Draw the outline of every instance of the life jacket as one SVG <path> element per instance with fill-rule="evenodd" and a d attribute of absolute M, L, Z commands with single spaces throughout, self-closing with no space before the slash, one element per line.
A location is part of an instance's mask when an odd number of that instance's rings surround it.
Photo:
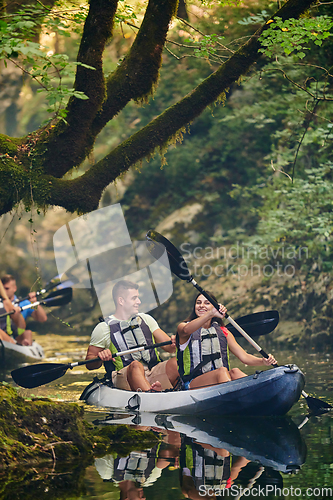
<path fill-rule="evenodd" d="M 136 481 L 142 485 L 146 482 L 155 467 L 157 457 L 157 453 L 155 447 L 152 450 L 139 452 L 133 451 L 126 457 L 120 457 L 115 459 L 114 466 L 113 481 L 119 481 L 127 480 Z"/>
<path fill-rule="evenodd" d="M 190 472 L 196 489 L 198 490 L 201 485 L 209 487 L 217 486 L 221 489 L 230 487 L 231 460 L 230 455 L 226 457 L 222 457 L 212 450 L 206 449 L 194 442 L 189 437 L 183 437 L 180 454 L 180 468 L 184 470 L 185 466 Z"/>
<path fill-rule="evenodd" d="M 155 468 L 159 449 L 162 443 L 159 443 L 151 449 L 139 452 L 133 451 L 126 457 L 119 457 L 115 458 L 111 455 L 107 455 L 101 459 L 95 459 L 95 466 L 104 481 L 119 482 L 126 480 L 135 481 L 143 485 L 150 485 L 150 479 L 155 480 L 152 476 L 152 472 Z"/>
<path fill-rule="evenodd" d="M 138 314 L 128 321 L 120 320 L 110 316 L 104 319 L 110 329 L 110 336 L 111 342 L 110 349 L 113 354 L 139 346 L 146 345 L 153 345 L 154 343 L 152 333 L 147 325 L 141 317 Z M 104 363 L 107 373 L 109 373 L 115 369 L 118 371 L 124 367 L 128 366 L 132 361 L 137 360 L 143 362 L 150 369 L 161 361 L 156 348 L 143 351 L 135 352 L 120 357 L 116 357 L 114 362 L 108 361 Z"/>
<path fill-rule="evenodd" d="M 11 320 L 10 315 L 5 316 L 7 317 L 0 318 L 0 329 L 2 330 L 9 335 L 13 335 L 13 338 L 16 338 L 18 335 L 18 329 L 15 323 Z M 7 312 L 5 308 L 4 307 L 2 302 L 0 302 L 0 315 L 4 314 Z"/>
<path fill-rule="evenodd" d="M 183 382 L 188 382 L 202 374 L 216 369 L 221 367 L 225 367 L 229 370 L 228 348 L 227 339 L 228 332 L 226 328 L 220 325 L 214 321 L 209 329 L 200 328 L 192 333 L 189 343 L 184 350 L 177 348 L 177 359 L 179 375 Z"/>

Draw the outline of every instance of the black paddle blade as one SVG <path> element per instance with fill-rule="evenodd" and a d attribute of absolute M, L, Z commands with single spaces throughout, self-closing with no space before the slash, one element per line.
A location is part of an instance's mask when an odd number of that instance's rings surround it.
<path fill-rule="evenodd" d="M 277 310 L 271 310 L 269 311 L 259 312 L 247 315 L 236 319 L 236 322 L 251 336 L 258 336 L 267 334 L 271 332 L 275 329 L 279 322 L 279 314 Z M 230 324 L 231 325 L 227 325 L 228 330 L 236 337 L 243 337 L 234 326 Z"/>
<path fill-rule="evenodd" d="M 56 290 L 47 296 L 47 297 L 40 301 L 41 304 L 44 304 L 48 306 L 48 307 L 59 306 L 67 304 L 72 300 L 72 288 L 65 288 L 60 290 Z"/>
<path fill-rule="evenodd" d="M 57 290 L 66 288 L 71 287 L 79 283 L 79 281 L 76 277 L 68 275 L 65 273 L 60 279 L 59 275 L 55 277 L 48 282 L 44 287 L 45 293 L 51 290 L 56 289 L 58 289 Z M 66 279 L 64 279 L 64 276 L 66 276 Z"/>
<path fill-rule="evenodd" d="M 45 292 L 44 293 L 48 292 L 53 289 L 60 290 L 71 287 L 76 284 L 71 280 L 69 279 L 62 281 L 59 279 L 54 279 L 47 283 L 44 288 Z"/>
<path fill-rule="evenodd" d="M 324 413 L 328 411 L 333 409 L 332 405 L 330 405 L 330 404 L 313 397 L 309 396 L 304 396 L 306 400 L 307 404 L 309 408 L 313 413 L 317 413 L 320 414 L 321 412 Z"/>
<path fill-rule="evenodd" d="M 70 365 L 47 363 L 42 363 L 40 364 L 28 365 L 28 366 L 19 368 L 12 371 L 11 375 L 15 383 L 20 386 L 26 388 L 35 388 L 53 381 L 63 376 L 70 367 Z"/>
<path fill-rule="evenodd" d="M 147 244 L 147 248 L 149 252 L 155 259 L 159 259 L 166 249 L 168 255 L 171 272 L 181 279 L 184 280 L 190 280 L 192 277 L 188 268 L 186 262 L 181 254 L 178 250 L 172 243 L 159 233 L 154 230 L 149 230 L 146 236 Z"/>

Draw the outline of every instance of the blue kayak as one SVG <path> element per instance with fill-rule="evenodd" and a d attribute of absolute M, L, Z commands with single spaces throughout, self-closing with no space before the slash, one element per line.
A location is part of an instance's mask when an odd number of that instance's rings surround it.
<path fill-rule="evenodd" d="M 86 387 L 80 398 L 88 404 L 103 407 L 111 408 L 116 411 L 121 410 L 171 414 L 202 415 L 275 416 L 285 415 L 298 400 L 304 387 L 305 381 L 302 371 L 295 365 L 286 365 L 261 371 L 237 380 L 208 387 L 184 391 L 169 391 L 152 393 L 128 391 L 115 388 L 110 381 L 105 378 L 101 379 L 95 378 L 93 382 Z"/>

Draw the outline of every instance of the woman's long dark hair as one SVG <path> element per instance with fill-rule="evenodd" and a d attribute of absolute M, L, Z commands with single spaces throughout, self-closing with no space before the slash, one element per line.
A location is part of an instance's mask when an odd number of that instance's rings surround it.
<path fill-rule="evenodd" d="M 189 322 L 197 318 L 198 317 L 195 311 L 195 308 L 196 302 L 199 296 L 203 294 L 202 293 L 198 293 L 194 301 L 193 309 L 192 310 L 190 314 L 184 321 L 185 322 Z M 211 318 L 216 322 L 220 325 L 224 326 L 223 320 L 222 319 L 218 317 Z M 217 298 L 216 297 L 212 292 L 208 291 L 206 293 L 214 300 L 217 302 Z"/>

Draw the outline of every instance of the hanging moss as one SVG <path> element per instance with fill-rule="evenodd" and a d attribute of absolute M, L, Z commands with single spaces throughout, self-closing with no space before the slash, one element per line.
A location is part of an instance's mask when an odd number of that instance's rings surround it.
<path fill-rule="evenodd" d="M 13 208 L 18 203 L 21 201 L 27 191 L 29 184 L 29 177 L 26 171 L 22 167 L 17 165 L 13 159 L 7 154 L 0 156 L 0 212 L 5 213 Z"/>

